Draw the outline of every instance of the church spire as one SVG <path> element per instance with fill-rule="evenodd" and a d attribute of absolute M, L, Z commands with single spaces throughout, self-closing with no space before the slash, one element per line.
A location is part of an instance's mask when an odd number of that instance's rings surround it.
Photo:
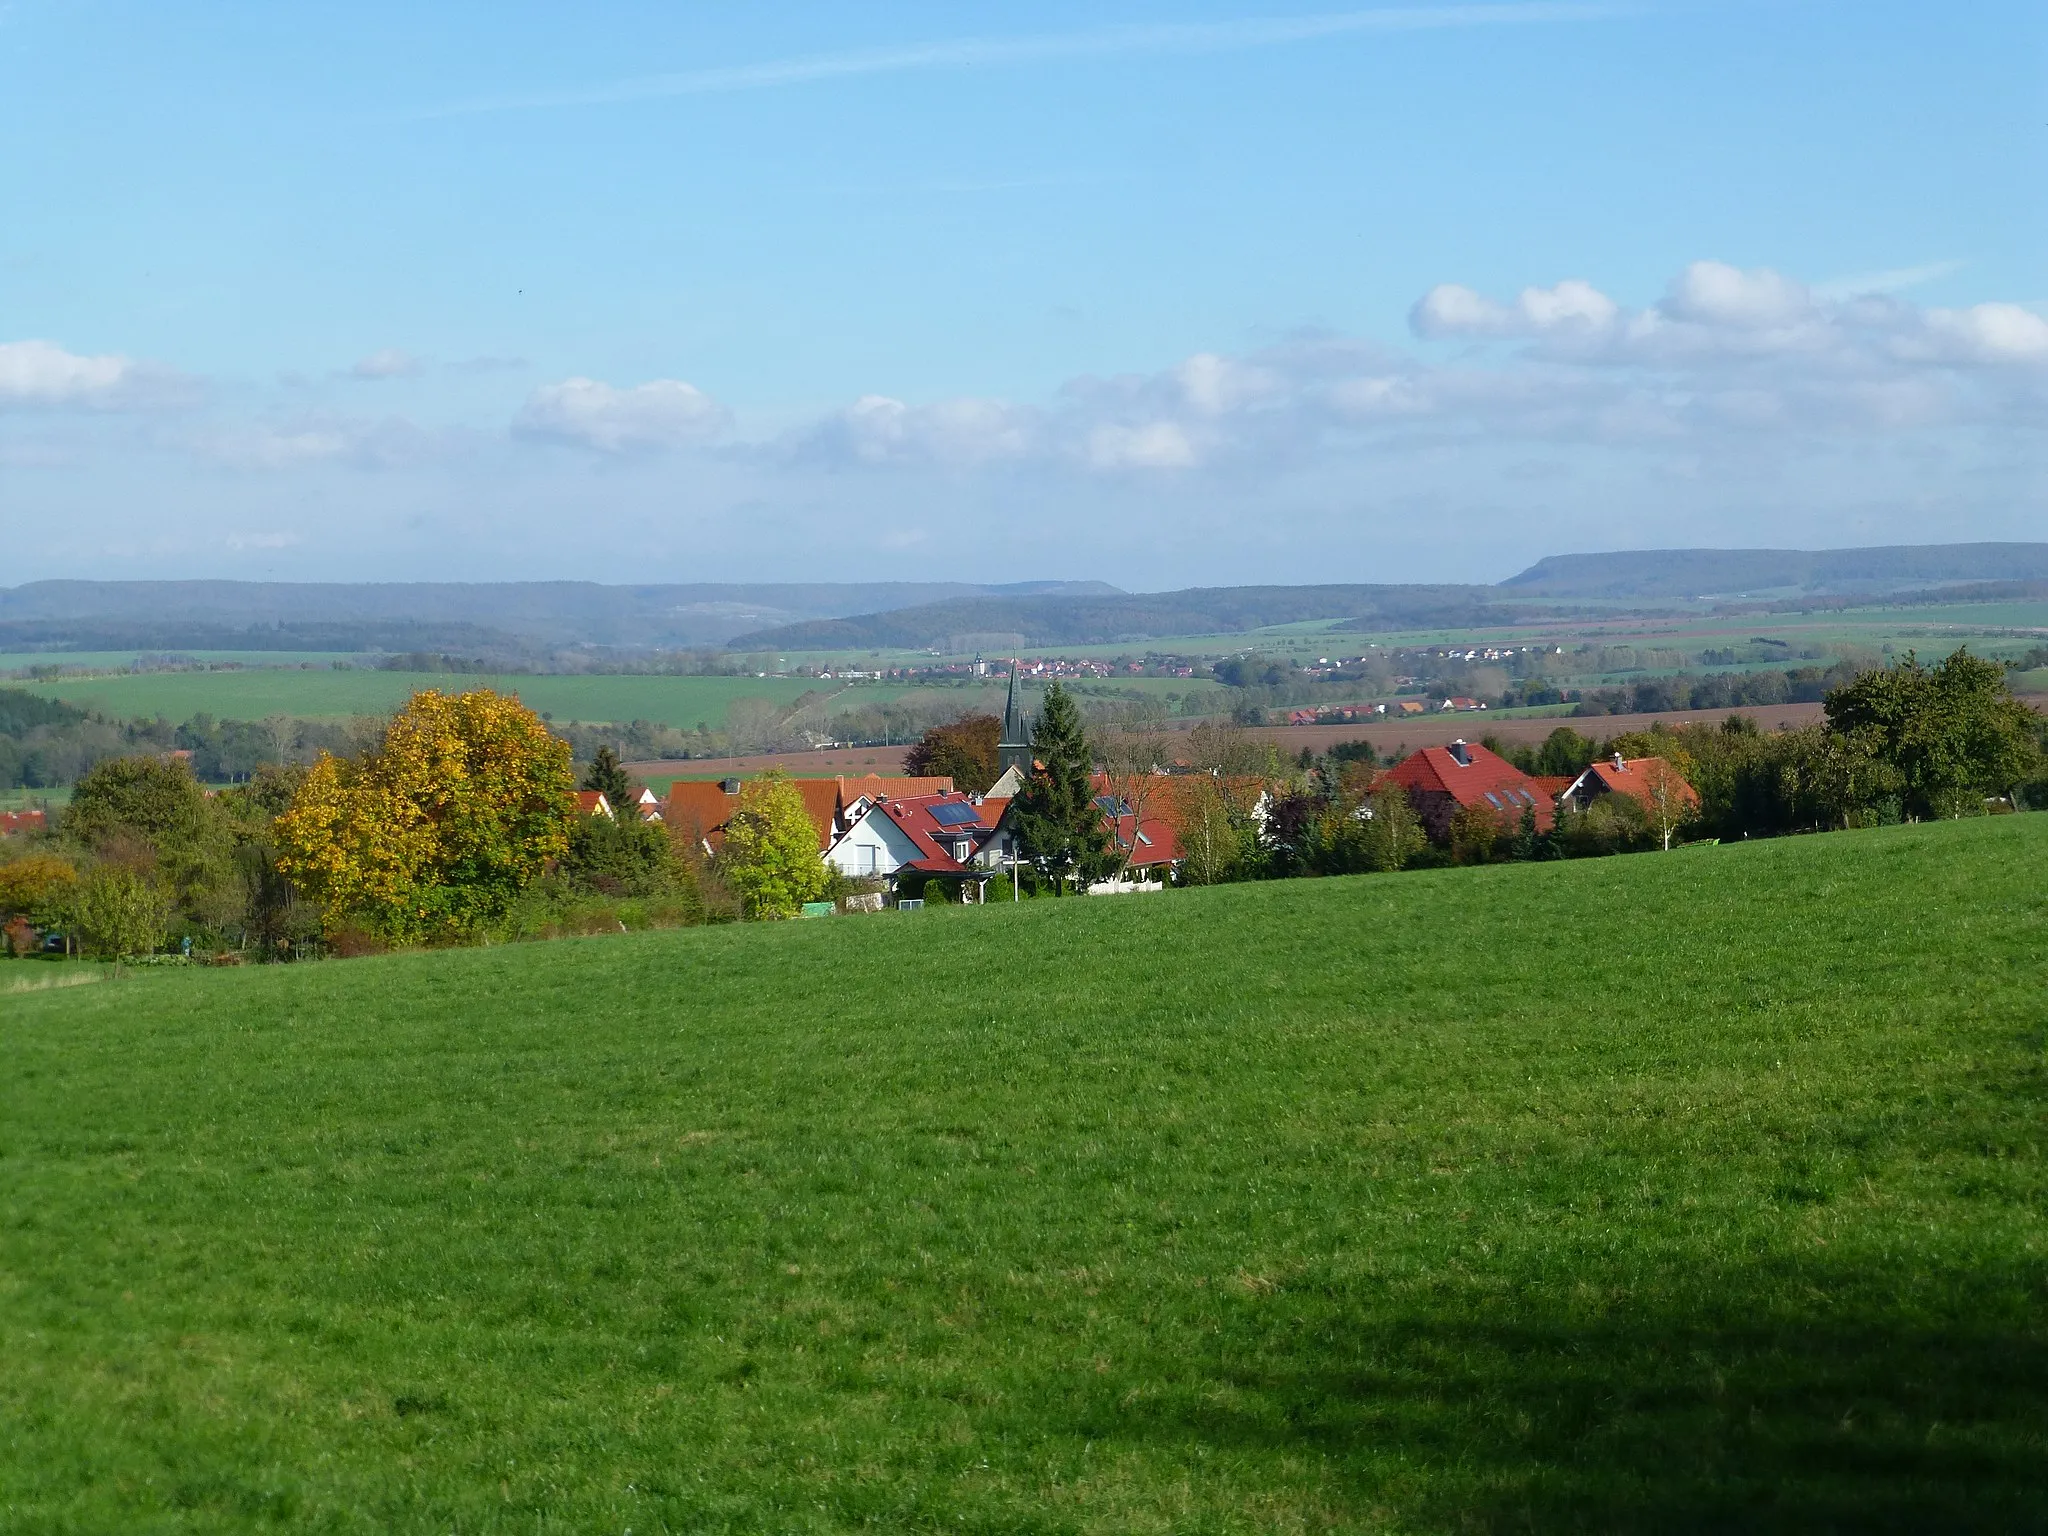
<path fill-rule="evenodd" d="M 1032 768 L 1031 746 L 1017 702 L 1017 660 L 1012 657 L 1001 740 L 998 749 L 999 771 L 1016 768 L 1020 776 L 1028 777 Z"/>

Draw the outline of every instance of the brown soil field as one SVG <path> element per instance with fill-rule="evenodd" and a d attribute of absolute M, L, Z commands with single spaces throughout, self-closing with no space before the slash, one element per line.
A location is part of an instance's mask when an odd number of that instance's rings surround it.
<path fill-rule="evenodd" d="M 1657 720 L 1673 725 L 1703 722 L 1717 723 L 1732 712 L 1750 716 L 1764 729 L 1795 728 L 1815 723 L 1823 716 L 1820 703 L 1805 703 L 1735 710 L 1681 711 L 1658 714 L 1507 719 L 1481 712 L 1391 720 L 1382 723 L 1252 728 L 1247 734 L 1270 740 L 1291 754 L 1305 747 L 1320 753 L 1341 742 L 1368 740 L 1382 753 L 1404 746 L 1411 749 L 1492 734 L 1507 742 L 1538 743 L 1560 726 L 1568 726 L 1595 740 L 1646 728 Z M 753 775 L 775 767 L 800 778 L 900 774 L 907 746 L 845 748 L 685 760 L 635 762 L 624 765 L 637 778 L 659 780 Z"/>

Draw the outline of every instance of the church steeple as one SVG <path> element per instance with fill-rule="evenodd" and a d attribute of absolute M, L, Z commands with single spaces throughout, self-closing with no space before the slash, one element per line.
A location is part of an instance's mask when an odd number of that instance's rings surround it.
<path fill-rule="evenodd" d="M 1025 724 L 1018 708 L 1017 691 L 1017 661 L 1012 657 L 1009 674 L 1007 697 L 1001 738 L 998 749 L 999 772 L 1015 767 L 1020 777 L 1028 779 L 1032 766 L 1031 746 Z"/>

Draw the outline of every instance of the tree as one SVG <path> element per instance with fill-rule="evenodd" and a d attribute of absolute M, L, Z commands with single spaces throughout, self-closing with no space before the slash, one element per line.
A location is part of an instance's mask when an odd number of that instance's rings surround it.
<path fill-rule="evenodd" d="M 430 690 L 416 694 L 389 726 L 377 747 L 350 761 L 323 754 L 308 772 L 275 828 L 279 869 L 305 892 L 327 903 L 330 929 L 355 923 L 388 940 L 457 937 L 502 914 L 519 892 L 566 852 L 575 809 L 568 750 L 519 699 L 482 690 L 449 696 Z"/>
<path fill-rule="evenodd" d="M 1461 807 L 1452 816 L 1449 827 L 1449 842 L 1453 861 L 1458 864 L 1483 864 L 1491 861 L 1502 830 L 1498 814 L 1480 807 Z"/>
<path fill-rule="evenodd" d="M 806 901 L 817 899 L 826 887 L 830 875 L 819 852 L 817 831 L 794 784 L 780 771 L 771 771 L 753 780 L 742 789 L 736 809 L 726 822 L 723 847 L 718 858 L 718 871 L 742 903 L 743 914 L 750 919 L 795 917 Z"/>
<path fill-rule="evenodd" d="M 64 834 L 90 847 L 123 833 L 145 838 L 159 853 L 169 853 L 194 844 L 201 839 L 207 819 L 204 792 L 183 760 L 143 756 L 113 759 L 98 764 L 79 780 L 61 823 Z"/>
<path fill-rule="evenodd" d="M 1037 766 L 1011 808 L 1021 852 L 1061 894 L 1068 880 L 1093 878 L 1103 872 L 1111 857 L 1101 808 L 1095 804 L 1091 777 L 1092 759 L 1079 710 L 1057 680 L 1047 690 L 1031 743 Z"/>
<path fill-rule="evenodd" d="M 915 776 L 950 777 L 958 790 L 971 794 L 984 794 L 999 776 L 999 755 L 1002 721 L 992 714 L 976 713 L 928 729 L 905 755 L 905 772 Z"/>
<path fill-rule="evenodd" d="M 2006 792 L 2037 769 L 2041 756 L 2038 717 L 2011 694 L 2004 667 L 1971 655 L 1965 646 L 1929 669 L 1911 652 L 1891 668 L 1867 672 L 1828 693 L 1824 702 L 1830 732 L 1846 737 L 1862 752 L 1896 770 L 1907 816 L 1944 817 L 1981 809 L 1985 794 Z"/>
<path fill-rule="evenodd" d="M 38 853 L 0 865 L 0 917 L 21 916 L 36 928 L 45 930 L 60 927 L 71 913 L 79 876 L 75 867 L 64 858 Z"/>
<path fill-rule="evenodd" d="M 1366 869 L 1377 871 L 1393 871 L 1401 869 L 1427 845 L 1426 833 L 1406 791 L 1398 786 L 1389 786 L 1368 798 L 1363 808 L 1370 814 L 1365 818 L 1363 844 Z"/>
<path fill-rule="evenodd" d="M 638 815 L 635 809 L 638 787 L 622 766 L 615 750 L 609 744 L 598 748 L 581 784 L 583 790 L 601 792 L 616 815 Z"/>
<path fill-rule="evenodd" d="M 163 944 L 169 917 L 169 903 L 147 878 L 127 868 L 105 866 L 91 871 L 79 885 L 74 896 L 73 916 L 82 949 L 89 957 L 107 959 L 153 953 Z"/>
<path fill-rule="evenodd" d="M 1192 774 L 1173 780 L 1169 810 L 1182 856 L 1177 876 L 1183 884 L 1202 885 L 1223 883 L 1236 877 L 1250 840 L 1250 830 L 1234 813 L 1217 779 L 1209 774 Z"/>
<path fill-rule="evenodd" d="M 679 890 L 687 883 L 687 871 L 678 858 L 664 826 L 643 819 L 631 810 L 612 819 L 596 815 L 578 818 L 571 831 L 568 850 L 561 862 L 560 871 L 572 884 L 607 895 L 652 896 Z"/>

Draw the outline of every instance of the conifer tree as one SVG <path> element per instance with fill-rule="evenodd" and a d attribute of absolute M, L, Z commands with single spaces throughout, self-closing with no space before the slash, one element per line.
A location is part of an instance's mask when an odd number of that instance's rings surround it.
<path fill-rule="evenodd" d="M 614 749 L 608 745 L 599 747 L 582 782 L 581 789 L 603 793 L 615 814 L 624 815 L 632 809 L 637 792 L 633 781 L 623 768 Z"/>
<path fill-rule="evenodd" d="M 1096 878 L 1111 865 L 1110 841 L 1100 808 L 1095 804 L 1091 780 L 1092 756 L 1078 707 L 1056 680 L 1047 690 L 1031 743 L 1036 766 L 1013 808 L 1021 854 L 1061 891 L 1068 880 Z"/>

